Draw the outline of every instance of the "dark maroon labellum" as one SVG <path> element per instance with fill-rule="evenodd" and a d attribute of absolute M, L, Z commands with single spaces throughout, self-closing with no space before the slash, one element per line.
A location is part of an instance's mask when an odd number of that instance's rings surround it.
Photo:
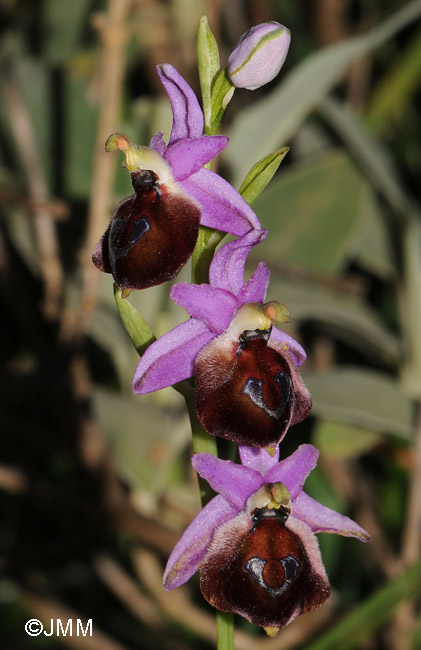
<path fill-rule="evenodd" d="M 211 552 L 201 567 L 200 576 L 200 584 L 203 595 L 213 606 L 223 611 L 229 611 L 240 614 L 253 623 L 265 627 L 283 627 L 296 615 L 313 610 L 322 604 L 330 594 L 330 588 L 326 578 L 315 573 L 305 548 L 298 534 L 289 528 L 287 522 L 288 513 L 284 509 L 274 510 L 263 508 L 254 511 L 250 531 L 239 537 L 234 546 L 232 540 L 227 540 L 227 545 Z"/>
<path fill-rule="evenodd" d="M 290 423 L 298 421 L 307 415 L 311 406 L 310 398 L 297 372 L 285 355 L 268 345 L 271 330 L 244 331 L 238 342 L 230 344 L 231 348 L 228 355 L 226 348 L 222 349 L 217 338 L 205 348 L 196 359 L 196 389 L 197 399 L 196 406 L 199 419 L 206 430 L 213 435 L 223 437 L 244 445 L 263 447 L 275 445 L 283 436 Z"/>
<path fill-rule="evenodd" d="M 141 171 L 131 174 L 132 182 L 135 194 L 120 203 L 101 242 L 94 251 L 93 262 L 101 270 L 112 273 L 116 284 L 123 289 L 141 289 L 160 284 L 175 277 L 192 254 L 198 235 L 200 211 L 197 205 L 188 195 L 181 191 L 170 190 L 164 185 L 160 185 L 156 176 L 152 171 Z"/>

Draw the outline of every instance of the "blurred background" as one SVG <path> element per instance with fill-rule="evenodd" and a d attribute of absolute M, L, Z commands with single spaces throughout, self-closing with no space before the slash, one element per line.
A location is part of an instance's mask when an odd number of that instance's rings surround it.
<path fill-rule="evenodd" d="M 157 131 L 171 132 L 171 110 L 155 71 L 155 64 L 170 61 L 199 93 L 195 44 L 199 18 L 204 12 L 219 43 L 222 67 L 238 37 L 254 24 L 275 19 L 292 29 L 291 49 L 278 79 L 256 91 L 236 90 L 220 130 L 230 137 L 229 149 L 220 157 L 218 171 L 238 188 L 253 163 L 285 144 L 292 148 L 275 177 L 253 206 L 270 237 L 253 252 L 249 272 L 262 258 L 272 270 L 269 298 L 286 303 L 293 317 L 287 328 L 309 351 L 302 373 L 315 401 L 311 417 L 291 429 L 280 450 L 284 457 L 305 441 L 320 447 L 320 463 L 306 483 L 306 491 L 319 501 L 356 519 L 373 536 L 369 545 L 332 535 L 319 535 L 322 554 L 332 585 L 332 596 L 324 607 L 295 621 L 273 640 L 237 616 L 236 650 L 336 649 L 401 650 L 421 648 L 420 600 L 421 594 L 421 295 L 420 144 L 421 2 L 382 0 L 1 0 L 0 63 L 0 486 L 0 643 L 2 650 L 58 650 L 65 646 L 78 650 L 209 649 L 215 647 L 215 616 L 200 595 L 197 576 L 175 592 L 163 592 L 162 571 L 171 549 L 200 506 L 197 482 L 189 464 L 191 436 L 183 398 L 171 388 L 143 398 L 132 394 L 130 384 L 138 358 L 118 317 L 110 278 L 94 269 L 89 258 L 118 201 L 132 192 L 129 177 L 121 168 L 121 153 L 104 154 L 104 141 L 116 130 L 145 145 Z M 130 296 L 157 336 L 185 320 L 186 314 L 170 302 L 168 283 Z M 23 627 L 29 618 L 39 618 L 50 631 L 51 619 L 93 621 L 93 637 L 73 636 L 28 636 Z M 176 280 L 190 280 L 187 266 Z"/>

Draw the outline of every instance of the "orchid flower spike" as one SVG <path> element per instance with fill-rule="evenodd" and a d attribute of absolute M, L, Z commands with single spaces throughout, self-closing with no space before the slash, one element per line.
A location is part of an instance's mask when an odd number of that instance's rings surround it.
<path fill-rule="evenodd" d="M 217 156 L 228 144 L 227 137 L 203 135 L 204 117 L 194 92 L 177 71 L 169 63 L 157 66 L 157 72 L 170 100 L 173 114 L 173 124 L 168 146 L 163 140 L 161 132 L 154 136 L 149 147 L 135 145 L 123 134 L 112 134 L 106 142 L 106 151 L 121 150 L 125 155 L 125 166 L 130 174 L 135 195 L 123 200 L 118 206 L 105 233 L 95 248 L 93 254 L 93 262 L 101 271 L 112 273 L 116 283 L 127 295 L 131 290 L 147 288 L 174 278 L 192 254 L 197 239 L 199 224 L 239 236 L 261 227 L 256 215 L 239 193 L 225 180 L 203 166 Z"/>
<path fill-rule="evenodd" d="M 264 627 L 267 633 L 272 636 L 299 615 L 319 607 L 329 597 L 330 587 L 314 532 L 325 532 L 354 537 L 368 542 L 369 534 L 351 519 L 324 506 L 303 492 L 304 481 L 317 463 L 318 451 L 313 445 L 302 445 L 290 456 L 278 463 L 278 449 L 273 457 L 262 450 L 240 446 L 241 466 L 206 453 L 193 455 L 192 466 L 219 494 L 210 501 L 191 523 L 171 553 L 164 574 L 164 587 L 169 590 L 184 584 L 199 569 L 201 593 L 209 603 L 220 610 L 240 614 L 254 624 Z"/>
<path fill-rule="evenodd" d="M 249 251 L 266 237 L 267 231 L 254 230 L 239 239 L 224 246 L 217 252 L 210 267 L 210 284 L 199 285 L 180 283 L 171 288 L 171 298 L 175 303 L 185 308 L 191 318 L 164 335 L 148 348 L 139 363 L 134 375 L 133 390 L 139 394 L 151 392 L 195 375 L 197 414 L 203 426 L 210 434 L 226 438 L 245 445 L 261 447 L 274 447 L 284 436 L 289 426 L 302 420 L 310 413 L 311 399 L 297 369 L 307 356 L 297 341 L 276 327 L 275 323 L 288 321 L 288 309 L 276 302 L 264 303 L 269 280 L 269 269 L 261 262 L 249 280 L 244 283 L 244 267 Z"/>

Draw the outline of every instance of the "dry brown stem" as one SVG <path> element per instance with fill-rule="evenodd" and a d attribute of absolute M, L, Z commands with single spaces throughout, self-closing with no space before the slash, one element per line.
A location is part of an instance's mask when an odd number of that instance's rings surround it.
<path fill-rule="evenodd" d="M 103 16 L 95 15 L 94 22 L 101 40 L 100 53 L 100 113 L 95 148 L 91 191 L 88 212 L 88 224 L 85 242 L 81 257 L 81 264 L 83 272 L 83 285 L 79 310 L 66 333 L 70 337 L 81 337 L 96 306 L 101 274 L 93 265 L 91 257 L 93 249 L 103 233 L 109 220 L 116 161 L 116 157 L 108 155 L 104 148 L 105 141 L 112 132 L 118 131 L 119 118 L 125 63 L 125 51 L 128 32 L 125 27 L 131 6 L 131 0 L 109 0 L 107 13 Z"/>
<path fill-rule="evenodd" d="M 418 404 L 417 409 L 415 429 L 415 444 L 413 452 L 413 463 L 411 472 L 406 524 L 403 535 L 402 548 L 401 556 L 404 566 L 409 566 L 418 561 L 421 555 L 421 406 Z"/>
<path fill-rule="evenodd" d="M 157 627 L 160 623 L 160 619 L 150 600 L 141 590 L 140 585 L 134 581 L 131 576 L 109 556 L 101 555 L 94 558 L 94 565 L 96 572 L 100 578 L 121 602 L 127 610 L 147 625 Z"/>
<path fill-rule="evenodd" d="M 421 405 L 417 404 L 417 408 L 415 428 L 415 445 L 413 451 L 413 459 L 410 477 L 409 493 L 405 526 L 402 537 L 401 555 L 399 559 L 400 571 L 419 561 L 421 554 Z M 416 603 L 408 602 L 402 605 L 394 617 L 390 632 L 389 646 L 391 650 L 409 650 L 412 646 L 410 640 L 410 633 L 420 615 L 415 611 Z"/>
<path fill-rule="evenodd" d="M 399 573 L 398 561 L 375 516 L 378 507 L 376 496 L 368 482 L 356 469 L 352 462 L 338 459 L 329 459 L 325 457 L 319 462 L 329 476 L 331 482 L 337 492 L 354 506 L 356 512 L 355 516 L 359 524 L 370 533 L 370 542 L 367 547 L 367 551 L 372 559 L 380 568 L 384 575 L 391 579 Z"/>
<path fill-rule="evenodd" d="M 33 125 L 28 111 L 24 103 L 14 79 L 12 68 L 4 66 L 3 83 L 4 95 L 11 128 L 26 177 L 34 212 L 34 225 L 37 244 L 39 252 L 41 273 L 44 284 L 44 293 L 43 310 L 47 319 L 55 319 L 59 316 L 63 279 L 63 275 L 54 223 L 48 207 L 48 191 L 46 182 L 43 175 L 41 162 L 39 157 Z"/>
<path fill-rule="evenodd" d="M 101 430 L 91 411 L 91 406 L 87 407 L 92 397 L 93 391 L 90 376 L 85 357 L 76 353 L 70 364 L 70 373 L 73 396 L 79 413 L 79 449 L 81 458 L 86 468 L 101 478 L 105 501 L 110 509 L 119 508 L 127 499 L 125 492 L 120 482 L 116 468 L 106 444 Z"/>
<path fill-rule="evenodd" d="M 20 192 L 11 190 L 0 186 L 0 203 L 22 205 L 27 211 L 34 212 L 41 210 L 48 212 L 51 218 L 57 221 L 62 221 L 68 218 L 69 214 L 69 207 L 64 201 L 53 198 L 38 199 L 31 196 L 25 196 Z"/>

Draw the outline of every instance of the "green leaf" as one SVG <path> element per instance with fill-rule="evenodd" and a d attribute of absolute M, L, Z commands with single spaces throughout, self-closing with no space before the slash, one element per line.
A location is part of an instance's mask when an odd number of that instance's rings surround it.
<path fill-rule="evenodd" d="M 144 319 L 134 307 L 130 303 L 127 298 L 123 298 L 121 290 L 118 286 L 114 284 L 114 295 L 117 307 L 123 324 L 137 352 L 141 357 L 144 352 L 156 339 L 148 325 Z"/>
<path fill-rule="evenodd" d="M 414 0 L 395 13 L 388 19 L 365 34 L 344 41 L 316 52 L 307 58 L 288 75 L 283 83 L 264 98 L 239 112 L 234 120 L 229 134 L 230 146 L 224 154 L 235 173 L 233 186 L 238 186 L 255 160 L 263 157 L 266 153 L 282 143 L 290 140 L 310 113 L 316 108 L 320 101 L 339 80 L 352 62 L 378 46 L 421 15 L 421 4 L 419 0 Z"/>
<path fill-rule="evenodd" d="M 315 272 L 327 274 L 336 274 L 348 261 L 348 244 L 358 221 L 360 204 L 366 185 L 365 179 L 358 171 L 348 155 L 340 151 L 334 151 L 323 155 L 319 160 L 309 164 L 297 166 L 281 175 L 255 202 L 254 208 L 265 228 L 269 228 L 271 235 L 259 248 L 259 253 Z"/>
<path fill-rule="evenodd" d="M 377 195 L 373 188 L 367 187 L 361 203 L 360 212 L 360 222 L 352 246 L 355 252 L 355 258 L 358 264 L 373 274 L 384 280 L 391 280 L 395 279 L 397 274 L 396 261 L 396 256 L 393 251 L 391 239 L 387 222 L 385 218 Z"/>
<path fill-rule="evenodd" d="M 207 129 L 211 127 L 212 110 L 211 97 L 212 82 L 220 67 L 218 46 L 215 38 L 209 27 L 206 15 L 200 18 L 197 43 L 198 66 L 205 122 L 205 133 L 208 133 Z"/>
<path fill-rule="evenodd" d="M 362 642 L 375 632 L 379 627 L 389 620 L 393 614 L 403 601 L 418 597 L 421 593 L 421 563 L 417 563 L 404 572 L 368 599 L 353 612 L 328 631 L 322 638 L 306 646 L 306 650 L 346 650 L 361 648 Z"/>
<path fill-rule="evenodd" d="M 392 66 L 387 66 L 385 75 L 380 80 L 372 92 L 366 116 L 364 120 L 369 127 L 377 131 L 382 130 L 395 120 L 401 120 L 405 113 L 410 99 L 417 91 L 419 87 L 421 52 L 421 32 L 418 31 L 405 50 L 395 57 Z"/>
<path fill-rule="evenodd" d="M 211 124 L 208 130 L 208 134 L 213 135 L 217 133 L 221 121 L 226 108 L 234 93 L 235 88 L 228 76 L 226 67 L 225 69 L 220 70 L 214 79 L 211 96 Z"/>
<path fill-rule="evenodd" d="M 188 422 L 183 407 L 183 398 L 170 388 L 161 390 L 157 399 L 157 393 L 142 396 L 141 400 L 129 390 L 125 394 L 96 387 L 93 395 L 95 407 L 99 422 L 119 471 L 125 480 L 135 488 L 145 489 L 154 494 L 159 493 L 166 488 L 169 483 L 180 483 L 183 475 L 182 453 L 191 438 Z"/>
<path fill-rule="evenodd" d="M 413 433 L 413 403 L 398 383 L 389 375 L 356 366 L 348 366 L 323 373 L 307 372 L 303 369 L 303 378 L 312 396 L 314 415 L 331 420 L 352 424 L 375 432 L 393 434 L 409 439 Z"/>
<path fill-rule="evenodd" d="M 56 0 L 46 0 L 43 7 L 43 13 L 45 17 L 45 23 L 43 35 L 45 40 L 44 45 L 49 62 L 55 65 L 61 64 L 68 60 L 71 55 L 78 45 L 78 41 L 82 38 L 87 19 L 87 15 L 91 9 L 85 0 L 72 0 L 72 2 L 59 2 Z"/>
<path fill-rule="evenodd" d="M 362 123 L 358 119 L 345 105 L 330 97 L 324 99 L 321 104 L 321 108 L 330 127 L 336 129 L 339 135 L 345 142 L 349 151 L 353 154 L 359 166 L 365 173 L 373 186 L 380 191 L 387 200 L 394 211 L 399 214 L 406 215 L 410 208 L 410 203 L 401 184 L 391 156 L 378 140 L 368 132 Z"/>
<path fill-rule="evenodd" d="M 421 648 L 421 621 L 420 621 L 415 624 L 411 634 L 410 648 L 413 650 L 420 650 Z"/>
<path fill-rule="evenodd" d="M 270 154 L 255 164 L 247 175 L 240 188 L 239 192 L 246 201 L 250 204 L 259 196 L 268 184 L 276 172 L 280 164 L 290 149 L 288 145 L 275 152 Z"/>
<path fill-rule="evenodd" d="M 315 445 L 324 456 L 336 459 L 344 459 L 357 457 L 362 454 L 370 450 L 382 441 L 381 434 L 350 424 L 328 420 L 320 420 L 317 423 L 313 433 L 313 440 Z"/>
<path fill-rule="evenodd" d="M 96 136 L 99 112 L 98 108 L 89 98 L 89 90 L 87 82 L 69 75 L 64 79 L 64 94 L 66 103 L 67 121 L 67 126 L 62 135 L 66 152 L 65 167 L 65 185 L 66 193 L 73 198 L 85 198 L 90 195 L 92 178 L 92 153 L 95 149 Z"/>

